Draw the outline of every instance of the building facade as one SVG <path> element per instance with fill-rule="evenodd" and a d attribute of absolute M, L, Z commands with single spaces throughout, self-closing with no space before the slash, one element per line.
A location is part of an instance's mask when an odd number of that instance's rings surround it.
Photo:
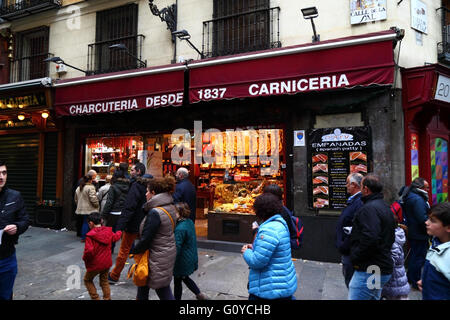
<path fill-rule="evenodd" d="M 19 130 L 15 127 L 4 129 L 0 138 L 36 141 L 35 177 L 38 215 L 57 213 L 57 225 L 75 229 L 73 190 L 79 178 L 92 168 L 99 172 L 100 184 L 117 163 L 142 161 L 153 176 L 172 174 L 181 166 L 189 167 L 191 180 L 197 188 L 197 232 L 199 239 L 238 242 L 251 242 L 251 223 L 256 219 L 250 206 L 265 184 L 276 183 L 284 189 L 284 201 L 305 223 L 304 245 L 295 255 L 303 258 L 324 261 L 338 261 L 339 255 L 334 247 L 335 225 L 346 199 L 345 176 L 351 172 L 376 173 L 383 179 L 385 199 L 392 202 L 400 188 L 419 175 L 431 181 L 430 202 L 448 201 L 448 90 L 449 85 L 447 31 L 448 1 L 417 0 L 407 1 L 271 1 L 267 0 L 185 1 L 99 1 L 38 1 L 30 8 L 31 2 L 3 1 L 1 9 L 2 61 L 0 92 L 5 102 L 30 100 L 27 95 L 36 95 L 37 105 L 1 109 L 0 118 L 7 123 L 23 109 L 35 110 L 35 118 L 48 110 L 47 124 Z M 54 203 L 44 196 L 48 178 L 55 182 Z M 41 91 L 46 93 L 47 101 L 37 99 Z"/>

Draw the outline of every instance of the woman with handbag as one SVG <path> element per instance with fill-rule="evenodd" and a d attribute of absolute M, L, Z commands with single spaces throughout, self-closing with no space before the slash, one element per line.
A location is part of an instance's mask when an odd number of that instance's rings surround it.
<path fill-rule="evenodd" d="M 130 253 L 133 254 L 140 254 L 149 249 L 148 265 L 149 269 L 147 285 L 138 287 L 136 300 L 148 300 L 150 288 L 155 290 L 158 296 L 162 300 L 175 300 L 170 286 L 176 257 L 176 246 L 174 234 L 176 215 L 176 208 L 174 204 L 172 196 L 175 186 L 175 179 L 171 177 L 165 178 L 155 178 L 150 180 L 147 186 L 147 202 L 144 206 L 144 210 L 147 214 L 141 223 L 139 231 L 139 239 Z"/>
<path fill-rule="evenodd" d="M 89 227 L 87 219 L 87 216 L 93 212 L 97 212 L 99 208 L 99 201 L 97 195 L 96 189 L 93 183 L 96 177 L 96 171 L 90 169 L 87 174 L 80 180 L 80 184 L 77 188 L 75 194 L 74 200 L 77 206 L 75 213 L 83 217 L 83 223 L 81 229 L 81 242 L 85 242 L 86 235 L 89 231 Z"/>

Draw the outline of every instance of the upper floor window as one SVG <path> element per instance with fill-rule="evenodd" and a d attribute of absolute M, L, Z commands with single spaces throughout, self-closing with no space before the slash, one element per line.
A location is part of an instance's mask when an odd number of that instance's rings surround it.
<path fill-rule="evenodd" d="M 279 7 L 270 8 L 270 0 L 214 0 L 213 15 L 213 19 L 208 21 L 203 22 L 203 50 L 206 57 L 219 56 L 266 49 L 281 46 L 279 39 Z"/>
<path fill-rule="evenodd" d="M 49 41 L 49 28 L 45 26 L 21 32 L 20 32 L 15 35 L 15 41 L 14 54 L 11 60 L 10 73 L 10 82 L 16 82 L 40 78 L 48 76 L 48 63 L 42 61 L 50 56 L 48 51 Z"/>
<path fill-rule="evenodd" d="M 442 42 L 438 42 L 438 57 L 440 61 L 446 64 L 450 64 L 450 0 L 443 0 L 441 9 L 442 19 L 442 37 L 443 35 Z"/>
<path fill-rule="evenodd" d="M 96 18 L 96 42 L 88 46 L 88 70 L 92 73 L 96 74 L 138 68 L 143 66 L 135 57 L 141 59 L 142 51 L 142 43 L 144 36 L 137 34 L 138 18 L 138 4 L 130 4 L 124 6 L 98 12 Z M 112 45 L 123 44 L 122 49 L 110 48 Z"/>

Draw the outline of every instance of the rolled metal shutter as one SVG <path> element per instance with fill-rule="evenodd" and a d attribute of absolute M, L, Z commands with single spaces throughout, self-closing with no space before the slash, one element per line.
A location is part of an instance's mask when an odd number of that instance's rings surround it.
<path fill-rule="evenodd" d="M 25 134 L 23 135 L 8 135 L 0 136 L 0 159 L 6 161 L 8 173 L 7 182 L 7 186 L 20 192 L 25 202 L 26 209 L 31 222 L 34 221 L 34 217 L 36 205 L 37 179 L 38 169 L 39 134 Z"/>

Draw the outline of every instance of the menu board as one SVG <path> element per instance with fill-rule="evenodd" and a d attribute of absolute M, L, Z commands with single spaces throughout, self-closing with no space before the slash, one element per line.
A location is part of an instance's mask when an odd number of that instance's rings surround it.
<path fill-rule="evenodd" d="M 308 149 L 308 175 L 309 207 L 316 209 L 341 209 L 345 207 L 347 198 L 346 179 L 349 174 L 353 172 L 358 172 L 364 175 L 369 171 L 369 164 L 371 148 L 370 127 L 342 127 L 339 128 L 312 129 L 308 131 L 308 137 L 307 141 Z"/>

